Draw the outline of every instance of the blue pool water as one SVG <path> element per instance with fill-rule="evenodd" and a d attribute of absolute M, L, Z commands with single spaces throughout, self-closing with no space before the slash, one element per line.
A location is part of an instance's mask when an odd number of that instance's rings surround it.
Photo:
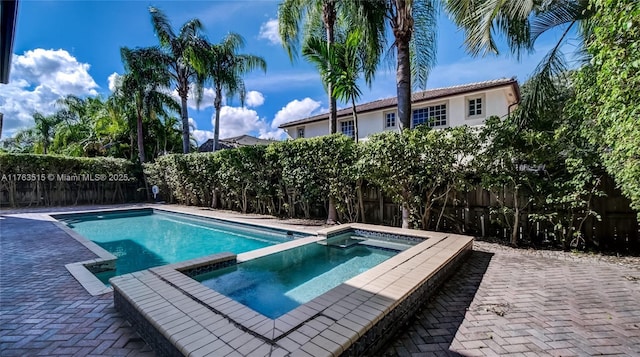
<path fill-rule="evenodd" d="M 226 224 L 219 221 L 192 216 L 159 212 L 149 210 L 124 213 L 104 213 L 78 216 L 62 219 L 72 229 L 116 256 L 116 270 L 96 274 L 100 280 L 106 283 L 111 277 L 146 269 L 153 267 L 187 260 L 221 252 L 241 253 L 288 241 L 294 238 L 285 231 L 273 230 L 238 224 Z"/>
<path fill-rule="evenodd" d="M 297 248 L 252 260 L 194 277 L 201 283 L 241 303 L 266 316 L 274 319 L 326 292 L 347 280 L 394 256 L 398 251 L 386 250 L 358 244 L 349 247 L 329 246 L 314 243 Z"/>

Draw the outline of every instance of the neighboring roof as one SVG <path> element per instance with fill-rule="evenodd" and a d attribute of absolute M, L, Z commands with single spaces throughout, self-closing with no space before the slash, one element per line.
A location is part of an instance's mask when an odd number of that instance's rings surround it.
<path fill-rule="evenodd" d="M 431 89 L 419 92 L 413 93 L 412 98 L 412 103 L 418 103 L 456 95 L 463 94 L 505 86 L 513 86 L 516 97 L 516 101 L 520 100 L 519 86 L 515 78 L 503 78 L 499 79 L 441 88 Z M 397 106 L 397 97 L 392 97 L 361 104 L 356 106 L 357 113 L 363 113 L 390 108 Z M 329 112 L 297 120 L 282 124 L 278 128 L 285 128 L 318 121 L 328 120 Z M 352 108 L 348 107 L 337 111 L 337 118 L 351 116 L 352 114 Z"/>
<path fill-rule="evenodd" d="M 2 0 L 0 3 L 0 83 L 8 83 L 14 40 L 18 6 L 18 0 Z"/>
<path fill-rule="evenodd" d="M 242 135 L 240 136 L 222 139 L 219 139 L 218 144 L 216 150 L 237 148 L 241 146 L 260 145 L 268 145 L 277 141 L 275 140 L 257 138 L 249 135 Z M 212 151 L 213 143 L 213 139 L 209 139 L 198 148 L 198 152 L 208 152 Z"/>

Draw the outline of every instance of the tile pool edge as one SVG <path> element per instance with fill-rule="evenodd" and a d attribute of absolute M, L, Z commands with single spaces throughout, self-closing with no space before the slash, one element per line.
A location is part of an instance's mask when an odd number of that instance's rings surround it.
<path fill-rule="evenodd" d="M 235 351 L 242 355 L 264 355 L 269 353 L 320 356 L 357 355 L 374 351 L 385 343 L 385 337 L 398 328 L 397 322 L 410 318 L 426 296 L 430 295 L 442 281 L 448 277 L 472 249 L 473 237 L 430 232 L 390 229 L 383 227 L 357 224 L 327 228 L 328 233 L 357 229 L 371 230 L 430 239 L 406 250 L 388 260 L 308 302 L 277 319 L 270 319 L 188 277 L 182 271 L 189 268 L 190 261 L 184 262 L 181 267 L 165 266 L 150 269 L 135 275 L 125 275 L 113 279 L 115 308 L 129 318 L 139 331 L 143 329 L 148 341 L 160 355 L 178 352 L 187 355 L 225 354 Z"/>
<path fill-rule="evenodd" d="M 112 287 L 107 286 L 94 275 L 90 269 L 93 267 L 98 267 L 101 269 L 115 269 L 115 262 L 117 257 L 107 251 L 92 241 L 84 237 L 61 222 L 56 219 L 53 223 L 60 229 L 66 233 L 93 253 L 99 258 L 66 264 L 65 267 L 69 272 L 81 285 L 87 292 L 93 296 L 101 295 L 113 291 Z"/>

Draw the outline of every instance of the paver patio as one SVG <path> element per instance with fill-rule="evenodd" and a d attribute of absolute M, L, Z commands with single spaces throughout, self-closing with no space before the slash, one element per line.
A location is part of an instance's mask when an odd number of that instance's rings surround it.
<path fill-rule="evenodd" d="M 609 264 L 590 259 L 573 259 L 571 255 L 560 253 L 534 252 L 507 248 L 483 242 L 477 242 L 470 258 L 433 299 L 428 302 L 413 322 L 390 343 L 384 354 L 405 356 L 446 355 L 572 355 L 640 355 L 640 266 Z M 92 253 L 49 222 L 21 217 L 0 217 L 0 356 L 52 355 L 75 355 L 132 356 L 154 354 L 114 309 L 112 293 L 96 297 L 89 295 L 64 268 L 65 264 L 94 258 Z"/>

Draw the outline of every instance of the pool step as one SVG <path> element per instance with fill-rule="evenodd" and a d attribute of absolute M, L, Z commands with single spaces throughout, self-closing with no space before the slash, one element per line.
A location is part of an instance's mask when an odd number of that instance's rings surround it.
<path fill-rule="evenodd" d="M 403 251 L 411 247 L 413 245 L 400 242 L 396 242 L 388 241 L 376 240 L 368 239 L 360 242 L 359 244 L 373 247 L 387 249 Z"/>
<path fill-rule="evenodd" d="M 361 243 L 362 242 L 367 240 L 363 238 L 356 238 L 350 237 L 348 238 L 336 240 L 329 242 L 329 239 L 325 240 L 322 240 L 317 242 L 318 244 L 328 246 L 342 248 L 348 248 Z"/>
<path fill-rule="evenodd" d="M 333 247 L 342 248 L 348 248 L 352 247 L 356 245 L 363 245 L 378 248 L 394 250 L 401 251 L 405 250 L 413 246 L 413 245 L 400 242 L 382 240 L 362 238 L 358 237 L 349 237 L 349 238 L 337 240 L 338 241 L 329 242 L 329 240 L 322 240 L 317 242 L 317 244 Z"/>

